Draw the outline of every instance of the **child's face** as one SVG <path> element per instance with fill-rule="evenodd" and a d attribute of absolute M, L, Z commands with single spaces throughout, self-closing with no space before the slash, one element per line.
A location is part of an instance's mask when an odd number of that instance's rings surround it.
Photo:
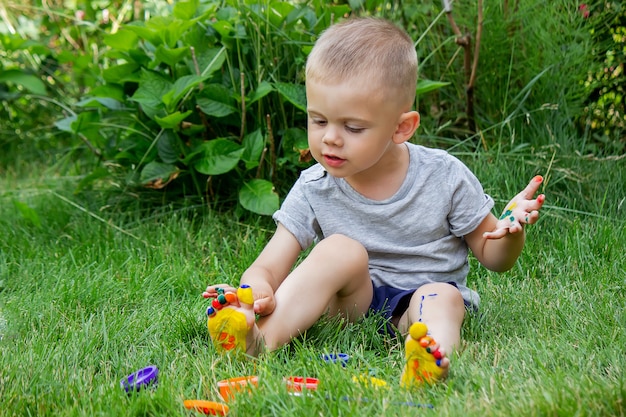
<path fill-rule="evenodd" d="M 333 176 L 343 178 L 359 176 L 366 179 L 369 174 L 375 175 L 378 173 L 377 168 L 384 169 L 385 156 L 395 145 L 393 138 L 403 112 L 401 106 L 381 89 L 357 78 L 356 82 L 343 82 L 327 84 L 307 80 L 306 86 L 308 118 L 308 142 L 313 157 Z"/>

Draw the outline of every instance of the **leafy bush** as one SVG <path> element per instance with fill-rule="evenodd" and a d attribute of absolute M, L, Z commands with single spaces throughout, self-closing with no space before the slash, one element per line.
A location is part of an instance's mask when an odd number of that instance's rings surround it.
<path fill-rule="evenodd" d="M 71 112 L 72 97 L 80 96 L 86 90 L 96 85 L 98 79 L 97 48 L 101 31 L 97 24 L 82 21 L 72 14 L 54 11 L 44 2 L 37 6 L 28 1 L 0 5 L 0 99 L 2 103 L 0 110 L 0 149 L 2 153 L 2 163 L 9 158 L 16 167 L 19 161 L 28 161 L 36 158 L 46 160 L 60 149 L 66 155 L 81 151 L 82 142 L 73 136 L 57 130 L 52 125 L 62 111 Z M 81 154 L 74 154 L 72 160 L 79 163 Z"/>
<path fill-rule="evenodd" d="M 626 149 L 626 74 L 625 70 L 626 60 L 626 9 L 620 2 L 612 1 L 600 1 L 580 5 L 580 11 L 583 17 L 587 19 L 594 42 L 594 60 L 590 63 L 591 68 L 584 83 L 588 95 L 584 112 L 581 118 L 581 125 L 592 132 L 592 146 L 607 153 L 623 153 Z"/>
<path fill-rule="evenodd" d="M 99 179 L 120 177 L 125 188 L 138 187 L 168 190 L 169 195 L 202 196 L 211 202 L 238 202 L 240 207 L 261 214 L 272 214 L 279 206 L 279 195 L 287 191 L 298 171 L 310 164 L 306 132 L 306 106 L 303 73 L 306 57 L 317 35 L 334 21 L 348 15 L 353 11 L 349 5 L 312 2 L 275 1 L 258 3 L 230 0 L 225 2 L 191 0 L 178 2 L 161 15 L 111 28 L 102 40 L 107 48 L 103 61 L 102 82 L 74 105 L 76 109 L 56 124 L 59 129 L 80 137 L 104 159 L 107 169 L 96 170 L 80 184 L 87 188 Z M 375 1 L 363 5 L 352 2 L 360 13 L 379 13 L 387 2 Z M 431 91 L 446 84 L 423 81 L 417 92 Z"/>
<path fill-rule="evenodd" d="M 307 52 L 317 33 L 329 25 L 333 16 L 341 16 L 350 11 L 349 6 L 339 5 L 326 7 L 319 3 L 317 7 L 280 2 L 257 4 L 233 0 L 225 2 L 191 0 L 176 2 L 170 13 L 143 21 L 134 21 L 105 36 L 107 66 L 102 70 L 103 85 L 92 89 L 89 95 L 75 105 L 82 110 L 57 122 L 59 129 L 84 136 L 95 148 L 100 149 L 110 169 L 106 172 L 101 170 L 89 178 L 94 180 L 110 173 L 132 171 L 125 181 L 129 185 L 161 189 L 175 181 L 180 193 L 220 197 L 220 202 L 236 195 L 241 206 L 256 213 L 269 214 L 278 208 L 279 200 L 275 187 L 282 188 L 281 177 L 306 165 L 305 94 L 302 79 L 302 70 Z M 290 177 L 284 187 L 291 183 Z"/>
<path fill-rule="evenodd" d="M 417 107 L 423 118 L 418 141 L 437 146 L 469 145 L 465 149 L 507 145 L 553 146 L 555 131 L 578 149 L 586 149 L 586 135 L 578 135 L 574 122 L 582 113 L 585 88 L 581 83 L 589 69 L 590 34 L 578 7 L 567 0 L 492 3 L 484 2 L 482 35 L 475 88 L 476 132 L 469 128 L 466 110 L 466 79 L 461 48 L 438 0 L 407 4 L 394 0 L 351 0 L 347 2 L 208 0 L 125 2 L 121 4 L 78 0 L 70 11 L 63 1 L 28 2 L 24 4 L 39 3 L 39 7 L 12 4 L 15 33 L 0 29 L 3 49 L 0 53 L 3 76 L 0 87 L 9 99 L 1 111 L 11 112 L 10 124 L 0 139 L 0 146 L 17 155 L 13 132 L 28 132 L 28 140 L 38 141 L 42 147 L 56 145 L 72 155 L 65 160 L 100 164 L 82 170 L 90 173 L 79 183 L 80 190 L 102 185 L 130 191 L 153 189 L 160 198 L 200 197 L 212 205 L 225 204 L 264 214 L 272 213 L 300 170 L 308 165 L 303 69 L 306 57 L 318 34 L 332 22 L 350 14 L 382 15 L 402 24 L 416 41 L 420 64 Z M 462 31 L 477 39 L 478 0 L 454 3 L 453 15 Z M 28 83 L 36 84 L 43 83 L 45 94 L 34 94 Z M 56 129 L 50 129 L 50 119 L 56 116 Z M 84 158 L 88 151 L 97 158 Z"/>

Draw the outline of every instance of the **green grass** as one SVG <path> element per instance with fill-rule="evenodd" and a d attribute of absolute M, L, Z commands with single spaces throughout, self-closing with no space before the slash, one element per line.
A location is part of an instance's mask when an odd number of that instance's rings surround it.
<path fill-rule="evenodd" d="M 541 149 L 522 153 L 485 152 L 461 154 L 496 199 L 499 208 L 536 173 L 548 174 L 547 204 L 540 222 L 528 230 L 527 246 L 515 269 L 500 275 L 485 270 L 472 259 L 470 283 L 482 296 L 481 312 L 468 315 L 463 327 L 463 349 L 454 359 L 449 380 L 411 393 L 398 388 L 403 353 L 400 341 L 378 335 L 379 320 L 372 319 L 342 328 L 338 322 L 325 319 L 288 347 L 254 361 L 237 361 L 215 355 L 206 330 L 206 302 L 199 295 L 209 282 L 224 281 L 236 283 L 239 275 L 260 251 L 274 229 L 268 218 L 241 222 L 229 214 L 220 214 L 192 207 L 167 207 L 145 210 L 137 203 L 106 198 L 105 193 L 72 194 L 77 178 L 54 177 L 40 169 L 4 170 L 0 184 L 0 415 L 108 416 L 113 415 L 191 415 L 182 405 L 184 399 L 219 400 L 217 381 L 228 377 L 255 374 L 261 382 L 253 396 L 240 396 L 231 404 L 231 415 L 325 415 L 415 415 L 458 416 L 573 415 L 608 416 L 625 414 L 626 302 L 625 158 L 599 160 L 554 154 Z M 121 378 L 152 363 L 160 368 L 158 388 L 129 396 L 118 386 Z M 289 396 L 281 378 L 294 375 L 318 377 L 322 382 L 319 392 L 307 397 Z M 352 376 L 370 372 L 387 381 L 391 390 L 378 390 L 353 383 Z M 347 368 L 325 365 L 319 355 L 339 351 L 352 355 Z M 433 406 L 420 409 L 407 403 Z"/>

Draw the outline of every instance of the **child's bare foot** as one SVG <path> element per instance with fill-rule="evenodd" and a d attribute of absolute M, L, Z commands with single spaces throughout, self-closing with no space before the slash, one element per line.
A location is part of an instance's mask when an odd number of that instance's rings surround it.
<path fill-rule="evenodd" d="M 428 328 L 424 323 L 416 322 L 411 325 L 405 345 L 406 357 L 406 364 L 401 379 L 401 385 L 406 387 L 417 386 L 425 383 L 432 383 L 446 376 L 450 363 L 444 352 L 440 351 L 438 345 L 431 337 L 427 335 Z"/>
<path fill-rule="evenodd" d="M 255 315 L 253 309 L 253 299 L 252 290 L 248 285 L 243 285 L 235 292 L 230 291 L 226 292 L 221 288 L 216 288 L 216 297 L 211 299 L 211 305 L 207 310 L 208 320 L 207 324 L 210 336 L 218 353 L 224 353 L 228 351 L 232 351 L 243 353 L 255 344 L 254 337 L 255 332 L 251 331 L 255 326 Z M 206 299 L 211 295 L 206 292 L 202 294 Z"/>

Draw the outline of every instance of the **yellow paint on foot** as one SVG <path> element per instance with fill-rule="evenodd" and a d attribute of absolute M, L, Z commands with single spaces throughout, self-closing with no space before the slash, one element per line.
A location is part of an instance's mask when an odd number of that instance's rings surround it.
<path fill-rule="evenodd" d="M 435 344 L 433 340 L 427 334 L 428 328 L 424 323 L 418 322 L 412 325 L 409 330 L 411 338 L 405 343 L 406 362 L 403 374 L 401 380 L 401 385 L 407 387 L 422 385 L 424 382 L 431 383 L 441 378 L 443 373 L 443 369 L 437 365 L 437 360 L 434 355 L 426 350 L 430 346 Z"/>
<path fill-rule="evenodd" d="M 247 334 L 249 330 L 245 314 L 232 308 L 225 308 L 218 311 L 217 314 L 209 318 L 207 324 L 210 336 L 217 351 L 221 353 L 234 350 L 241 352 L 245 352 L 247 347 L 246 342 Z"/>
<path fill-rule="evenodd" d="M 251 287 L 239 287 L 237 290 L 237 296 L 240 302 L 252 305 L 254 302 L 253 294 L 252 289 Z"/>

